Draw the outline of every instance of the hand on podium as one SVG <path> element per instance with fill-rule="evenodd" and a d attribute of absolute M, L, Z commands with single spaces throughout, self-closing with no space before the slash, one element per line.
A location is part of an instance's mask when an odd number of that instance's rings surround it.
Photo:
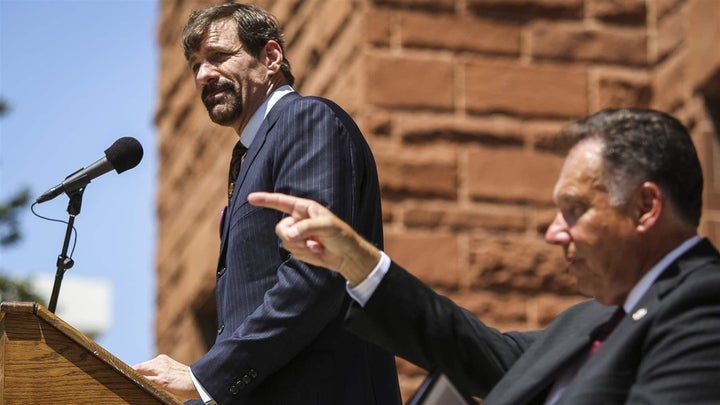
<path fill-rule="evenodd" d="M 190 367 L 175 360 L 165 354 L 161 354 L 152 359 L 132 366 L 136 371 L 161 388 L 173 394 L 182 398 L 193 399 L 200 399 L 201 397 L 193 383 L 190 371 Z"/>

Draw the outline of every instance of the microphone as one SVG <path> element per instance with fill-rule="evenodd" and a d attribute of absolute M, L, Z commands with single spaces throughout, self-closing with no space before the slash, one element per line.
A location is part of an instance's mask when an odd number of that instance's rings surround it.
<path fill-rule="evenodd" d="M 66 177 L 61 183 L 51 188 L 37 198 L 36 203 L 42 203 L 53 199 L 59 195 L 64 193 L 69 194 L 84 187 L 94 179 L 114 169 L 118 174 L 134 167 L 141 161 L 143 154 L 143 150 L 141 144 L 135 138 L 129 137 L 122 137 L 114 142 L 109 148 L 105 150 L 105 156 L 99 159 L 88 167 L 80 169 Z"/>

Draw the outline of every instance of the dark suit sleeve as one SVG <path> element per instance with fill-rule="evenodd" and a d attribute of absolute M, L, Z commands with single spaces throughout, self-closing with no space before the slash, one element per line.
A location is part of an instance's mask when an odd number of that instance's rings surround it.
<path fill-rule="evenodd" d="M 363 309 L 354 304 L 347 314 L 348 328 L 355 333 L 406 359 L 427 370 L 443 371 L 463 392 L 482 397 L 492 388 L 525 350 L 542 332 L 514 333 L 505 334 L 483 324 L 472 314 L 456 305 L 449 299 L 436 293 L 399 266 L 393 263 L 385 277 Z"/>
<path fill-rule="evenodd" d="M 275 283 L 264 291 L 261 304 L 241 322 L 230 338 L 217 342 L 206 355 L 192 366 L 193 372 L 206 389 L 221 403 L 232 396 L 227 387 L 239 385 L 236 380 L 249 376 L 247 384 L 240 384 L 244 391 L 235 395 L 247 395 L 269 376 L 282 371 L 287 378 L 308 379 L 307 389 L 312 390 L 312 377 L 303 361 L 312 361 L 317 376 L 333 372 L 333 350 L 342 351 L 342 318 L 349 301 L 344 289 L 345 281 L 338 275 L 328 270 L 309 266 L 284 253 L 279 241 L 274 234 L 274 226 L 281 217 L 274 210 L 250 208 L 243 224 L 252 221 L 252 235 L 246 235 L 246 242 L 230 248 L 240 261 L 252 256 L 255 261 L 243 267 L 254 268 L 271 265 L 272 269 L 263 273 L 271 273 Z M 259 157 L 251 166 L 242 193 L 261 190 L 279 192 L 312 199 L 321 203 L 347 222 L 368 230 L 365 236 L 381 245 L 381 234 L 367 235 L 375 228 L 381 228 L 381 214 L 379 210 L 379 191 L 367 185 L 377 184 L 373 160 L 356 127 L 348 128 L 329 106 L 312 98 L 302 98 L 285 108 L 270 132 Z M 328 355 L 328 364 L 317 363 L 324 350 Z M 298 368 L 295 372 L 286 366 L 291 362 Z M 257 185 L 258 178 L 272 179 Z"/>

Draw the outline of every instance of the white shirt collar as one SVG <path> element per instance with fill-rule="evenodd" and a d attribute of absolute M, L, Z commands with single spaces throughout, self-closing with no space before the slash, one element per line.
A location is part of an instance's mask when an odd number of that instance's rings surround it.
<path fill-rule="evenodd" d="M 241 133 L 240 140 L 244 146 L 249 148 L 253 141 L 263 121 L 269 112 L 277 102 L 281 98 L 285 95 L 294 91 L 292 87 L 288 85 L 283 85 L 271 93 L 269 97 L 267 97 L 263 103 L 254 113 Z"/>
<path fill-rule="evenodd" d="M 649 270 L 633 288 L 628 295 L 623 306 L 625 313 L 630 313 L 657 278 L 667 267 L 681 255 L 701 241 L 701 236 L 695 235 L 681 244 L 669 253 Z"/>

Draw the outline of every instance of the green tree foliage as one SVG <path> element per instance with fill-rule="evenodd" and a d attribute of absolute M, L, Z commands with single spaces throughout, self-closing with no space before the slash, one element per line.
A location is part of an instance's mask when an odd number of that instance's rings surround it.
<path fill-rule="evenodd" d="M 17 243 L 21 238 L 20 226 L 18 217 L 21 209 L 26 207 L 30 199 L 30 190 L 24 189 L 6 201 L 0 203 L 0 249 L 4 249 Z M 0 302 L 5 301 L 34 301 L 41 302 L 42 298 L 37 295 L 32 289 L 28 282 L 15 280 L 0 273 Z M 0 116 L 4 115 L 8 109 L 8 105 L 4 100 L 0 98 Z"/>
<path fill-rule="evenodd" d="M 18 217 L 20 210 L 27 206 L 29 199 L 30 192 L 26 189 L 21 191 L 7 201 L 0 203 L 0 248 L 4 249 L 18 242 L 21 238 L 19 222 Z M 0 273 L 0 302 L 5 301 L 30 301 L 43 302 L 42 298 L 35 293 L 27 281 L 21 281 L 13 279 Z"/>
<path fill-rule="evenodd" d="M 29 199 L 29 190 L 25 189 L 1 204 L 0 205 L 0 247 L 7 247 L 19 241 L 21 237 L 20 232 L 20 226 L 18 218 L 19 210 L 27 206 Z"/>

